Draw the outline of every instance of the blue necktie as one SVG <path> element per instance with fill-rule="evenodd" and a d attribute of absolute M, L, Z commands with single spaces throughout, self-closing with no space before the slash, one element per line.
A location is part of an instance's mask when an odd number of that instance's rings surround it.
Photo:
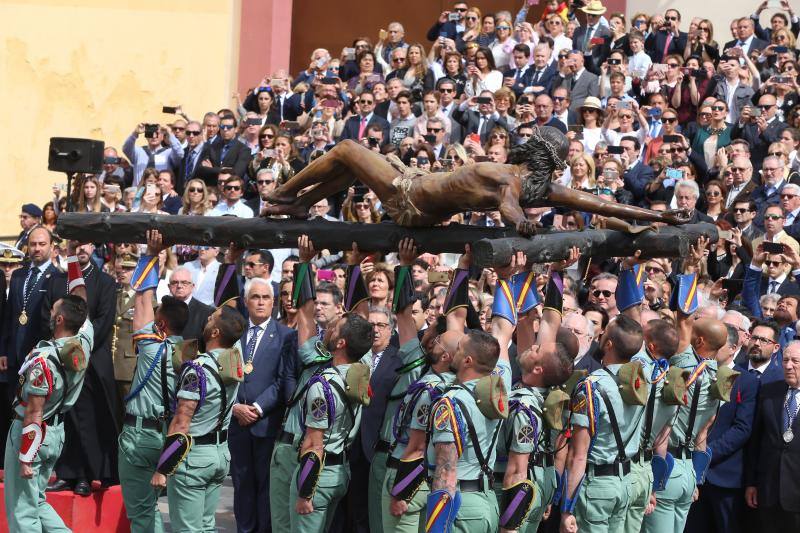
<path fill-rule="evenodd" d="M 223 162 L 230 148 L 230 141 L 229 143 L 225 143 L 222 148 L 220 161 L 220 165 Z"/>
<path fill-rule="evenodd" d="M 38 278 L 39 272 L 40 274 L 39 268 L 35 266 L 31 266 L 28 277 L 25 283 L 24 296 L 24 304 L 26 304 L 30 297 L 36 284 Z"/>
<path fill-rule="evenodd" d="M 190 152 L 186 162 L 184 175 L 188 177 L 189 176 L 191 175 L 191 172 L 193 168 L 194 158 L 195 158 L 195 154 L 194 150 L 190 151 Z"/>
<path fill-rule="evenodd" d="M 250 328 L 250 337 L 247 344 L 246 351 L 245 362 L 251 361 L 253 357 L 256 344 L 261 327 L 257 325 Z"/>
<path fill-rule="evenodd" d="M 786 407 L 783 414 L 783 423 L 784 431 L 789 430 L 795 417 L 798 406 L 797 401 L 797 389 L 791 388 L 789 390 L 789 397 L 786 403 Z"/>

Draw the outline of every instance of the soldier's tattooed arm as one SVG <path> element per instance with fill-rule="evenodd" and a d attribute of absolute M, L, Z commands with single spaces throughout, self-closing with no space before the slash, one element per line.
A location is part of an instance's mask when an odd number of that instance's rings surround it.
<path fill-rule="evenodd" d="M 456 491 L 457 471 L 457 464 L 458 458 L 455 445 L 454 443 L 437 443 L 435 446 L 435 469 L 432 484 L 432 491 L 444 489 L 448 491 L 449 494 L 454 495 Z"/>
<path fill-rule="evenodd" d="M 176 412 L 170 424 L 168 432 L 169 434 L 176 433 L 188 433 L 193 415 L 196 409 L 199 401 L 183 399 L 179 399 L 178 402 Z"/>
<path fill-rule="evenodd" d="M 508 455 L 506 470 L 503 482 L 503 487 L 507 488 L 528 478 L 528 463 L 530 454 L 524 453 L 524 454 L 511 451 Z"/>
<path fill-rule="evenodd" d="M 32 423 L 41 424 L 43 415 L 43 411 L 46 400 L 46 396 L 30 395 L 28 397 L 28 402 L 25 408 L 25 412 L 23 422 L 23 427 L 24 427 Z"/>

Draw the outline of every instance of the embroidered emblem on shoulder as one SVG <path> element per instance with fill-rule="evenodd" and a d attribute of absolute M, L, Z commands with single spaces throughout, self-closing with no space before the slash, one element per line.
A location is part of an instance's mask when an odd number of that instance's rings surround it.
<path fill-rule="evenodd" d="M 438 430 L 442 431 L 447 429 L 449 425 L 450 419 L 450 408 L 448 404 L 443 402 L 439 404 L 434 414 L 434 427 Z"/>
<path fill-rule="evenodd" d="M 319 420 L 326 419 L 328 411 L 327 401 L 323 398 L 316 398 L 312 401 L 311 408 L 311 414 L 314 419 Z"/>
<path fill-rule="evenodd" d="M 524 444 L 530 444 L 535 442 L 535 429 L 531 425 L 526 425 L 521 428 L 517 435 L 517 439 L 519 443 Z"/>
<path fill-rule="evenodd" d="M 193 372 L 187 372 L 183 377 L 181 384 L 181 389 L 190 392 L 197 392 L 199 389 L 199 380 L 197 374 Z"/>
<path fill-rule="evenodd" d="M 430 406 L 427 404 L 423 404 L 417 409 L 416 414 L 416 418 L 417 422 L 421 425 L 427 425 L 428 418 L 430 410 Z"/>

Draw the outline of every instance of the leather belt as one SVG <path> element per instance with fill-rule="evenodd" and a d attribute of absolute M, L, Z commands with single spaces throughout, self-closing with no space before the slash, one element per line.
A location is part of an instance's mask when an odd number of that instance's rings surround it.
<path fill-rule="evenodd" d="M 621 468 L 622 475 L 629 475 L 631 462 L 627 460 L 621 463 L 615 462 L 610 464 L 596 465 L 591 465 L 595 476 L 618 476 Z"/>
<path fill-rule="evenodd" d="M 389 452 L 391 448 L 391 444 L 388 442 L 384 440 L 378 440 L 375 446 L 374 450 L 376 453 L 385 452 Z"/>
<path fill-rule="evenodd" d="M 325 459 L 324 466 L 333 466 L 340 465 L 344 464 L 345 453 L 331 454 L 333 453 L 325 453 Z"/>
<path fill-rule="evenodd" d="M 221 444 L 227 441 L 228 434 L 228 430 L 224 430 L 216 432 L 211 432 L 193 439 L 193 445 L 202 445 Z"/>
<path fill-rule="evenodd" d="M 676 459 L 690 459 L 692 455 L 692 452 L 683 446 L 673 447 L 672 446 L 668 448 L 668 452 Z"/>
<path fill-rule="evenodd" d="M 632 462 L 638 464 L 651 461 L 653 456 L 653 450 L 646 450 L 642 451 L 636 452 L 638 453 L 632 457 Z"/>
<path fill-rule="evenodd" d="M 397 469 L 399 467 L 400 461 L 400 460 L 396 458 L 391 455 L 387 456 L 386 465 L 389 468 L 393 468 Z"/>
<path fill-rule="evenodd" d="M 459 480 L 458 484 L 460 492 L 483 492 L 492 488 L 492 483 L 486 483 L 485 479 L 482 475 L 480 478 L 472 480 Z"/>
<path fill-rule="evenodd" d="M 159 420 L 155 419 L 140 417 L 130 414 L 126 414 L 124 420 L 124 424 L 131 427 L 140 427 L 146 429 L 161 430 L 163 427 L 163 422 Z"/>
<path fill-rule="evenodd" d="M 277 436 L 276 440 L 280 443 L 288 444 L 292 444 L 294 441 L 294 434 L 281 430 Z"/>

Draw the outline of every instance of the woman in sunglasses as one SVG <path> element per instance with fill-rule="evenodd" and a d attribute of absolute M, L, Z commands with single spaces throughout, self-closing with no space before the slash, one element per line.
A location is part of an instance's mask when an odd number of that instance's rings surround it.
<path fill-rule="evenodd" d="M 715 64 L 720 58 L 719 46 L 713 38 L 713 25 L 709 19 L 703 19 L 698 23 L 696 31 L 690 31 L 684 51 L 683 55 L 686 60 L 693 56 L 701 58 L 704 61 L 713 61 Z"/>
<path fill-rule="evenodd" d="M 182 200 L 182 206 L 178 214 L 183 215 L 204 215 L 212 209 L 212 204 L 210 200 L 206 186 L 203 180 L 199 179 L 191 179 L 185 188 Z"/>
<path fill-rule="evenodd" d="M 726 214 L 725 205 L 725 201 L 728 191 L 726 186 L 719 180 L 710 180 L 705 187 L 705 209 L 701 210 L 715 221 L 720 220 Z"/>
<path fill-rule="evenodd" d="M 691 56 L 686 61 L 684 66 L 679 73 L 679 84 L 669 91 L 668 100 L 677 113 L 679 124 L 687 124 L 697 119 L 697 107 L 706 96 L 710 82 L 710 78 L 702 65 L 699 57 Z"/>
<path fill-rule="evenodd" d="M 482 15 L 480 9 L 476 7 L 471 7 L 465 12 L 464 23 L 465 28 L 464 32 L 456 37 L 455 42 L 456 50 L 463 53 L 468 43 L 475 43 L 479 46 L 487 46 L 493 39 L 493 35 L 484 33 L 482 25 Z M 493 16 L 489 15 L 493 23 L 494 20 Z"/>
<path fill-rule="evenodd" d="M 702 106 L 697 118 L 704 118 L 708 119 L 708 124 L 698 128 L 692 143 L 692 151 L 700 154 L 704 154 L 708 168 L 713 168 L 715 156 L 719 149 L 729 145 L 731 141 L 732 126 L 726 122 L 728 111 L 728 106 L 724 100 L 718 99 L 713 102 L 710 106 Z"/>
<path fill-rule="evenodd" d="M 512 30 L 511 23 L 504 19 L 497 23 L 495 30 L 495 39 L 488 47 L 492 52 L 494 59 L 494 63 L 498 69 L 505 69 L 511 62 L 511 58 L 513 47 L 517 44 L 516 40 L 512 37 Z"/>
<path fill-rule="evenodd" d="M 272 124 L 267 124 L 260 129 L 258 135 L 258 150 L 257 150 L 248 166 L 248 176 L 254 181 L 257 172 L 264 162 L 274 157 L 275 140 L 278 134 L 278 129 L 276 125 Z M 270 165 L 267 162 L 264 166 Z"/>
<path fill-rule="evenodd" d="M 722 235 L 723 231 L 730 233 L 729 238 L 724 239 L 720 237 L 715 249 L 711 249 L 707 260 L 708 274 L 712 279 L 717 280 L 722 278 L 729 279 L 743 279 L 745 275 L 745 267 L 751 263 L 753 250 L 750 241 L 742 235 L 742 231 L 725 220 L 718 220 L 716 224 Z M 729 295 L 729 299 L 733 300 L 733 295 Z"/>

